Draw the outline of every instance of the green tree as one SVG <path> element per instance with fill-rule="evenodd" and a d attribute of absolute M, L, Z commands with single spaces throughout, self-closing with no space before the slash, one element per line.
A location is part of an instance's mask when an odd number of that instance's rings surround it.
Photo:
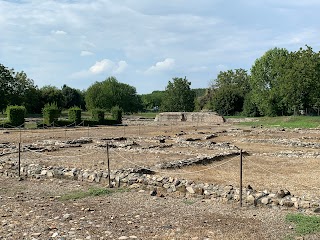
<path fill-rule="evenodd" d="M 108 77 L 105 81 L 101 82 L 96 82 L 89 87 L 86 92 L 85 97 L 86 105 L 89 110 L 97 108 L 108 110 L 115 106 L 119 106 L 125 112 L 136 112 L 142 109 L 142 103 L 140 97 L 136 93 L 136 89 L 130 85 L 118 82 L 115 77 Z"/>
<path fill-rule="evenodd" d="M 197 111 L 201 111 L 201 110 L 205 109 L 207 110 L 212 109 L 211 105 L 214 94 L 214 93 L 216 90 L 216 89 L 212 87 L 208 87 L 210 88 L 207 88 L 203 96 L 198 96 L 195 101 L 195 108 Z"/>
<path fill-rule="evenodd" d="M 146 110 L 157 110 L 161 107 L 164 97 L 165 92 L 163 91 L 154 91 L 150 94 L 143 94 L 140 96 L 142 101 L 143 109 Z"/>
<path fill-rule="evenodd" d="M 252 90 L 251 100 L 258 108 L 261 115 L 275 116 L 276 115 L 285 114 L 287 110 L 287 106 L 285 105 L 285 101 L 283 101 L 283 86 L 284 77 L 286 74 L 286 65 L 289 58 L 289 53 L 286 49 L 274 48 L 275 49 L 268 50 L 261 58 L 257 59 L 251 69 L 250 86 Z"/>
<path fill-rule="evenodd" d="M 11 101 L 14 96 L 14 83 L 13 70 L 9 70 L 8 68 L 1 64 L 0 65 L 0 110 L 2 113 L 11 102 Z"/>
<path fill-rule="evenodd" d="M 72 88 L 64 84 L 62 87 L 61 94 L 62 92 L 63 98 L 63 108 L 68 109 L 75 106 L 81 107 L 83 108 L 85 104 L 84 100 L 84 96 L 81 92 L 80 90 Z"/>
<path fill-rule="evenodd" d="M 207 98 L 210 102 L 209 106 L 213 110 L 217 112 L 222 115 L 232 115 L 241 113 L 243 109 L 244 100 L 246 96 L 250 91 L 250 86 L 249 79 L 250 77 L 245 69 L 240 69 L 221 71 L 220 72 L 211 87 L 212 91 L 210 91 L 212 96 Z"/>
<path fill-rule="evenodd" d="M 46 105 L 47 103 L 52 104 L 54 104 L 55 103 L 60 110 L 63 106 L 64 100 L 64 98 L 61 90 L 54 86 L 48 85 L 46 85 L 40 89 L 41 96 L 41 100 L 42 106 Z"/>
<path fill-rule="evenodd" d="M 15 91 L 15 96 L 11 103 L 11 104 L 18 105 L 24 105 L 28 113 L 41 113 L 41 109 L 42 107 L 40 101 L 40 92 L 36 85 L 34 85 L 34 81 L 32 79 L 28 78 L 26 73 L 22 71 L 23 72 L 17 72 L 14 77 L 15 82 L 14 93 Z"/>
<path fill-rule="evenodd" d="M 244 99 L 242 95 L 241 96 L 241 91 L 235 86 L 223 86 L 218 89 L 217 90 L 213 96 L 211 104 L 212 109 L 221 115 L 225 115 L 228 116 L 237 114 L 241 112 L 242 112 Z"/>
<path fill-rule="evenodd" d="M 165 98 L 164 98 L 162 106 L 161 106 L 163 111 L 171 112 L 182 111 L 191 112 L 194 110 L 195 106 L 195 93 L 190 87 L 191 83 L 186 78 L 173 78 L 173 82 L 169 81 L 165 91 Z"/>
<path fill-rule="evenodd" d="M 216 86 L 217 88 L 224 87 L 230 87 L 234 86 L 238 89 L 240 94 L 244 97 L 250 90 L 249 76 L 246 70 L 240 68 L 240 69 L 221 71 L 220 72 L 217 77 L 216 82 Z"/>
<path fill-rule="evenodd" d="M 256 104 L 253 102 L 252 98 L 252 94 L 250 91 L 245 97 L 243 104 L 243 109 L 242 113 L 244 116 L 251 117 L 256 117 L 260 116 L 259 110 Z"/>
<path fill-rule="evenodd" d="M 306 46 L 306 49 L 301 48 L 297 51 L 289 53 L 289 59 L 286 63 L 286 74 L 284 77 L 282 88 L 282 95 L 287 106 L 296 114 L 298 113 L 298 110 L 306 110 L 314 107 L 319 104 L 320 92 L 320 53 L 315 53 L 310 46 Z"/>

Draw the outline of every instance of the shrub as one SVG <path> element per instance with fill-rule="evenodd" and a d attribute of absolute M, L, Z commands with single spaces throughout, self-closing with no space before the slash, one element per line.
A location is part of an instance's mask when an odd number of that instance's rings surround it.
<path fill-rule="evenodd" d="M 93 109 L 92 112 L 92 118 L 93 120 L 99 122 L 97 123 L 102 124 L 104 121 L 104 110 L 100 109 Z"/>
<path fill-rule="evenodd" d="M 119 106 L 115 106 L 111 108 L 111 114 L 114 120 L 116 120 L 117 123 L 122 123 L 122 110 Z"/>
<path fill-rule="evenodd" d="M 60 111 L 57 105 L 57 103 L 53 103 L 51 104 L 46 104 L 42 110 L 44 120 L 44 124 L 49 125 L 51 125 L 52 122 L 57 121 L 60 115 Z"/>
<path fill-rule="evenodd" d="M 7 114 L 8 120 L 10 125 L 15 126 L 19 126 L 24 124 L 25 122 L 26 108 L 23 106 L 8 106 L 6 112 L 7 110 Z"/>
<path fill-rule="evenodd" d="M 81 121 L 81 109 L 78 107 L 71 107 L 73 108 L 69 108 L 68 113 L 68 118 L 70 122 L 76 122 L 76 124 L 79 124 Z"/>

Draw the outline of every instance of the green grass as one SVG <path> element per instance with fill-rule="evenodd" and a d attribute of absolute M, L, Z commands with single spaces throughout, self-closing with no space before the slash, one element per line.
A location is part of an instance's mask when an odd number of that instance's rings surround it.
<path fill-rule="evenodd" d="M 37 124 L 34 122 L 26 122 L 25 125 L 25 129 L 36 129 L 37 128 Z"/>
<path fill-rule="evenodd" d="M 156 112 L 139 112 L 141 113 L 136 113 L 132 115 L 135 116 L 147 118 L 155 118 L 158 113 Z"/>
<path fill-rule="evenodd" d="M 291 213 L 286 216 L 286 220 L 287 222 L 294 223 L 296 226 L 295 230 L 296 234 L 300 235 L 304 235 L 316 233 L 320 232 L 320 216 L 309 216 L 301 214 L 300 214 Z"/>
<path fill-rule="evenodd" d="M 65 194 L 60 197 L 59 200 L 63 201 L 70 200 L 74 200 L 79 199 L 96 196 L 107 195 L 111 194 L 117 190 L 112 190 L 104 188 L 91 188 L 87 190 L 89 191 L 80 191 L 82 190 L 75 191 L 68 193 Z"/>
<path fill-rule="evenodd" d="M 234 115 L 232 116 L 222 116 L 226 119 L 230 119 L 229 118 L 231 119 L 234 118 L 250 118 L 245 116 L 239 115 Z"/>
<path fill-rule="evenodd" d="M 320 117 L 318 116 L 284 116 L 282 117 L 266 117 L 254 118 L 258 120 L 259 121 L 251 122 L 247 122 L 239 123 L 240 125 L 253 126 L 258 127 L 256 126 L 273 127 L 294 128 L 316 128 L 320 127 Z"/>

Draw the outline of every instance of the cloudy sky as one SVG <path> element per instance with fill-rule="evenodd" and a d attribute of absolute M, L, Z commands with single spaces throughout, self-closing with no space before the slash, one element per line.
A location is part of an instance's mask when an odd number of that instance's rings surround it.
<path fill-rule="evenodd" d="M 60 88 L 63 84 L 83 90 L 96 81 L 102 81 L 113 75 L 121 82 L 134 86 L 139 94 L 150 93 L 155 90 L 164 90 L 169 80 L 175 77 L 186 77 L 192 83 L 191 88 L 206 88 L 221 70 L 240 68 L 249 70 L 256 59 L 269 49 L 279 47 L 294 51 L 307 44 L 318 52 L 320 48 L 320 27 L 319 23 L 320 1 L 315 0 L 164 0 L 28 0 L 0 1 L 0 63 L 18 71 L 25 71 L 37 86 L 52 85 Z"/>

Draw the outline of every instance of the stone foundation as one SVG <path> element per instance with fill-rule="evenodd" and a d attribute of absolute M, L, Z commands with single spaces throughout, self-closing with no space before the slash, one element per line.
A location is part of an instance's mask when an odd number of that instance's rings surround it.
<path fill-rule="evenodd" d="M 111 183 L 114 187 L 122 187 L 147 189 L 151 190 L 151 194 L 168 193 L 177 193 L 186 196 L 201 196 L 206 199 L 224 202 L 240 202 L 240 192 L 239 188 L 230 185 L 226 186 L 218 185 L 210 183 L 196 183 L 192 181 L 170 177 L 156 175 L 152 170 L 140 168 L 135 169 L 130 169 L 111 171 L 110 177 Z M 247 205 L 271 207 L 281 209 L 286 209 L 293 208 L 305 211 L 312 211 L 316 213 L 320 211 L 320 199 L 307 199 L 303 197 L 294 196 L 287 190 L 280 190 L 276 192 L 270 192 L 266 190 L 262 191 L 257 191 L 248 186 L 248 188 L 243 188 L 243 193 L 242 195 L 243 203 Z M 88 170 L 73 168 L 68 168 L 53 166 L 45 166 L 38 164 L 21 165 L 20 173 L 22 178 L 53 178 L 92 182 L 108 184 L 108 174 L 107 170 Z M 5 161 L 0 161 L 0 176 L 9 177 L 18 177 L 18 164 L 10 159 Z"/>
<path fill-rule="evenodd" d="M 224 123 L 225 119 L 221 116 L 214 112 L 165 112 L 158 114 L 155 119 L 155 121 L 164 122 L 189 122 L 214 123 Z"/>

